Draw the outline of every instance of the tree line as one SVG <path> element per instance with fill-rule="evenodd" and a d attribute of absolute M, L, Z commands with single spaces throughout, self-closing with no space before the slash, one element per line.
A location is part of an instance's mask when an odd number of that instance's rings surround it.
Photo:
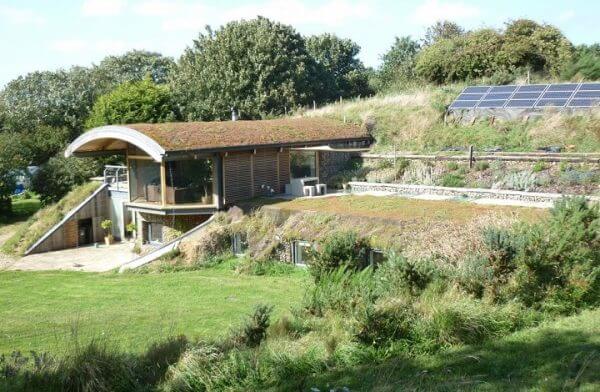
<path fill-rule="evenodd" d="M 147 122 L 227 120 L 234 108 L 244 120 L 279 116 L 302 107 L 328 103 L 334 100 L 403 89 L 425 83 L 438 84 L 486 79 L 493 83 L 508 83 L 527 74 L 540 78 L 567 79 L 600 79 L 600 44 L 575 47 L 556 27 L 522 19 L 508 22 L 502 30 L 485 28 L 469 31 L 452 22 L 439 22 L 427 29 L 423 38 L 397 37 L 391 48 L 381 56 L 382 64 L 378 69 L 367 68 L 358 58 L 360 47 L 354 41 L 329 34 L 304 37 L 291 26 L 260 18 L 231 22 L 215 30 L 208 27 L 194 40 L 177 61 L 157 53 L 135 50 L 120 56 L 108 56 L 97 65 L 53 71 L 31 72 L 8 83 L 0 93 L 0 199 L 6 202 L 14 186 L 14 171 L 27 165 L 43 165 L 34 187 L 47 202 L 57 200 L 73 185 L 83 182 L 100 167 L 98 160 L 66 160 L 59 156 L 65 145 L 87 129 L 106 124 Z"/>

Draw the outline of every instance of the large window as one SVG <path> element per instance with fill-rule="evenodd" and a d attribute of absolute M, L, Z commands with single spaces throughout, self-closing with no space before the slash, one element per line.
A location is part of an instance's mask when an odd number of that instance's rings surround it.
<path fill-rule="evenodd" d="M 211 159 L 204 158 L 204 159 L 176 161 L 167 162 L 166 171 L 167 199 L 167 204 L 197 203 L 206 204 L 212 204 L 213 188 L 213 163 Z"/>
<path fill-rule="evenodd" d="M 134 201 L 157 202 L 161 202 L 160 175 L 160 164 L 156 162 L 148 160 L 130 160 L 130 165 L 129 176 L 131 195 L 130 199 Z"/>
<path fill-rule="evenodd" d="M 290 162 L 291 178 L 317 177 L 316 151 L 296 151 L 290 151 Z"/>

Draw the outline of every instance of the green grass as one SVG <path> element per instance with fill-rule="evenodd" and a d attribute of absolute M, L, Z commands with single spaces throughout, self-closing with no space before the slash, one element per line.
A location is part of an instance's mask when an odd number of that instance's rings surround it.
<path fill-rule="evenodd" d="M 448 147 L 466 147 L 473 144 L 477 150 L 499 146 L 507 151 L 531 151 L 546 146 L 555 145 L 567 147 L 569 150 L 581 152 L 596 152 L 600 150 L 600 116 L 585 114 L 576 115 L 556 114 L 549 113 L 536 119 L 508 121 L 498 120 L 492 123 L 487 119 L 464 123 L 448 118 L 444 121 L 444 113 L 446 108 L 462 90 L 463 85 L 450 85 L 438 87 L 424 86 L 399 93 L 378 96 L 368 99 L 349 101 L 343 104 L 332 104 L 316 110 L 307 112 L 307 116 L 323 116 L 353 122 L 357 124 L 368 124 L 376 140 L 374 150 L 389 151 L 395 148 L 400 151 L 429 152 L 436 152 Z"/>
<path fill-rule="evenodd" d="M 140 352 L 151 343 L 173 335 L 184 334 L 190 337 L 215 338 L 227 332 L 231 324 L 236 324 L 259 303 L 274 304 L 276 314 L 288 309 L 300 300 L 305 274 L 300 273 L 277 277 L 237 275 L 232 270 L 218 269 L 208 269 L 199 271 L 153 274 L 100 274 L 76 272 L 0 272 L 0 353 L 8 353 L 15 349 L 22 350 L 48 351 L 59 355 L 74 339 L 74 332 L 81 343 L 94 338 L 106 338 L 127 352 Z"/>
<path fill-rule="evenodd" d="M 33 197 L 35 198 L 25 199 L 20 198 L 18 199 L 13 199 L 12 204 L 12 214 L 9 216 L 0 216 L 0 227 L 5 225 L 14 223 L 22 221 L 27 219 L 39 210 L 41 205 L 39 198 Z"/>
<path fill-rule="evenodd" d="M 516 390 L 574 390 L 591 391 L 600 389 L 600 310 L 594 310 L 546 324 L 535 328 L 524 330 L 486 344 L 477 346 L 468 346 L 427 356 L 397 357 L 379 365 L 357 367 L 317 376 L 305 381 L 304 385 L 319 386 L 328 390 L 347 386 L 353 391 L 429 390 L 434 391 L 475 390 L 493 391 Z"/>
<path fill-rule="evenodd" d="M 66 215 L 71 210 L 78 205 L 96 190 L 101 184 L 97 182 L 89 182 L 76 187 L 71 191 L 57 203 L 42 208 L 29 218 L 25 224 L 20 226 L 10 238 L 2 245 L 1 249 L 4 253 L 16 255 L 21 255 L 43 235 Z"/>

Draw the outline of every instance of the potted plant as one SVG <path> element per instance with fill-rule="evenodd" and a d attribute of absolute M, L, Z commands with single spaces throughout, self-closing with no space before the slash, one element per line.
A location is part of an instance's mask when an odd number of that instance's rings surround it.
<path fill-rule="evenodd" d="M 134 222 L 131 222 L 126 225 L 126 231 L 128 234 L 130 238 L 132 238 L 134 237 L 134 233 L 137 229 L 137 228 Z"/>
<path fill-rule="evenodd" d="M 112 221 L 109 219 L 106 220 L 102 221 L 100 225 L 105 232 L 105 241 L 106 245 L 110 245 L 114 242 L 114 238 L 112 234 Z"/>

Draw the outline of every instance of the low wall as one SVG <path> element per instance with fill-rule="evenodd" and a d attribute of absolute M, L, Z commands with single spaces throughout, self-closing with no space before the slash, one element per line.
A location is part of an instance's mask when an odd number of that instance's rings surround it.
<path fill-rule="evenodd" d="M 453 197 L 464 197 L 472 199 L 491 199 L 508 200 L 538 203 L 551 203 L 565 196 L 572 196 L 555 193 L 543 193 L 501 190 L 474 188 L 459 188 L 406 184 L 375 183 L 361 182 L 350 182 L 349 185 L 352 193 L 379 192 L 411 196 L 426 195 Z M 587 196 L 586 199 L 597 202 L 600 201 L 600 197 L 591 196 Z"/>

